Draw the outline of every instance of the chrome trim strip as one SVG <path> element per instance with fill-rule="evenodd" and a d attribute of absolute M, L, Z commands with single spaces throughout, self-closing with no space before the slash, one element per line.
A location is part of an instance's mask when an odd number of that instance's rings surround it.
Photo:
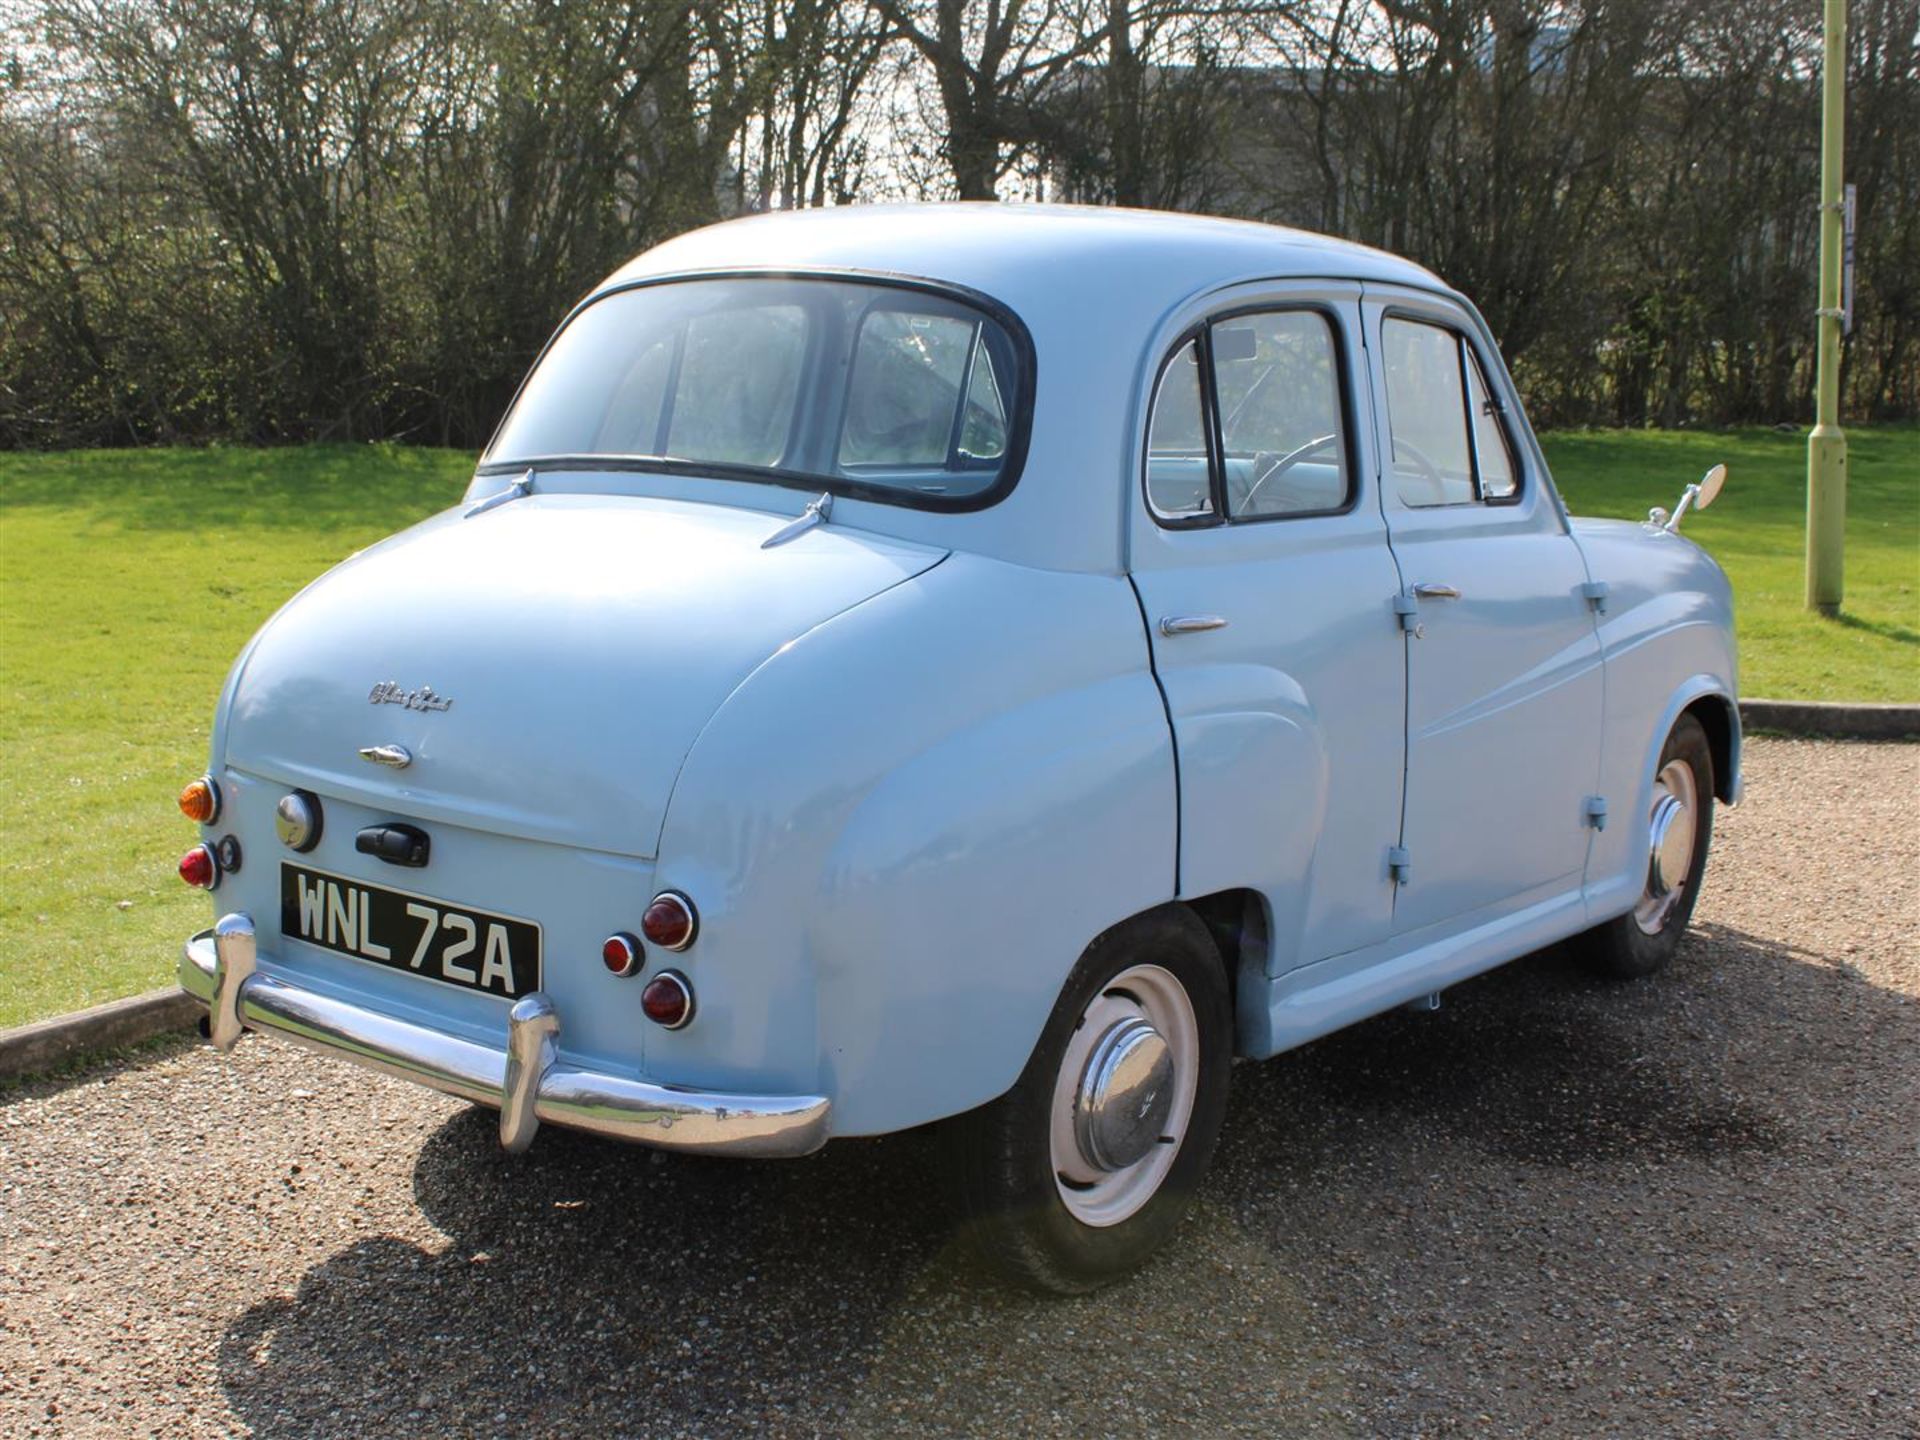
<path fill-rule="evenodd" d="M 300 1045 L 501 1110 L 501 1142 L 514 1152 L 526 1148 L 541 1121 L 664 1149 L 765 1158 L 810 1154 L 830 1135 L 831 1103 L 826 1097 L 745 1095 L 686 1090 L 573 1066 L 558 1059 L 555 1043 L 561 1020 L 549 996 L 539 992 L 522 998 L 511 1011 L 503 1047 L 478 1043 L 310 990 L 255 969 L 257 950 L 253 921 L 237 913 L 186 941 L 178 969 L 182 989 L 210 1006 L 215 1044 L 229 1051 L 243 1029 L 274 1030 Z"/>

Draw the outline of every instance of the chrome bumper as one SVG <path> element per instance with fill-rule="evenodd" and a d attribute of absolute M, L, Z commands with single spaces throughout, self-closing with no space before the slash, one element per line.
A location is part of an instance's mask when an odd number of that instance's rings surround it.
<path fill-rule="evenodd" d="M 781 1157 L 807 1154 L 824 1144 L 829 1134 L 830 1101 L 823 1097 L 737 1095 L 678 1089 L 560 1063 L 554 1045 L 561 1021 L 551 999 L 538 991 L 516 1001 L 508 1015 L 504 1049 L 481 1044 L 325 995 L 257 971 L 255 929 L 248 915 L 230 914 L 185 943 L 178 973 L 182 989 L 209 1006 L 211 1042 L 223 1052 L 231 1050 L 245 1029 L 275 1030 L 304 1046 L 499 1109 L 501 1144 L 512 1153 L 525 1150 L 542 1121 L 665 1149 L 754 1157 Z"/>

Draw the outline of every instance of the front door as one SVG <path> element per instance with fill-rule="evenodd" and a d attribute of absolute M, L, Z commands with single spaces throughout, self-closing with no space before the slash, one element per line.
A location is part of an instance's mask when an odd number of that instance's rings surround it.
<path fill-rule="evenodd" d="M 1177 746 L 1181 817 L 1178 890 L 1190 899 L 1244 886 L 1264 896 L 1272 923 L 1265 959 L 1272 974 L 1389 938 L 1393 898 L 1386 857 L 1399 834 L 1404 732 L 1405 646 L 1391 606 L 1398 582 L 1374 485 L 1376 464 L 1359 331 L 1359 287 L 1294 285 L 1238 291 L 1189 316 L 1166 345 L 1151 398 L 1147 452 L 1135 494 L 1131 566 Z"/>
<path fill-rule="evenodd" d="M 1477 323 L 1438 296 L 1384 294 L 1369 285 L 1365 309 L 1382 455 L 1382 506 L 1416 628 L 1407 645 L 1407 767 L 1401 882 L 1396 888 L 1392 931 L 1399 935 L 1467 917 L 1486 918 L 1576 890 L 1581 885 L 1589 838 L 1586 802 L 1596 787 L 1603 694 L 1598 638 L 1584 586 L 1589 576 L 1536 452 L 1528 446 L 1508 381 Z"/>

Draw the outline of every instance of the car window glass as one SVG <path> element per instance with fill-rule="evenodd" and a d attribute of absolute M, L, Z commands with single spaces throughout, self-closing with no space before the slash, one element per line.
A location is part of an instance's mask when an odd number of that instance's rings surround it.
<path fill-rule="evenodd" d="M 960 449 L 962 459 L 997 459 L 1004 453 L 1007 433 L 1005 406 L 984 330 L 976 336 L 968 385 L 966 414 L 962 426 Z"/>
<path fill-rule="evenodd" d="M 1389 316 L 1382 328 L 1394 484 L 1401 504 L 1420 507 L 1471 503 L 1475 495 L 1460 346 L 1453 332 L 1438 326 Z"/>
<path fill-rule="evenodd" d="M 1220 416 L 1227 513 L 1235 518 L 1332 511 L 1345 503 L 1348 491 L 1336 349 L 1328 317 L 1314 310 L 1294 310 L 1242 316 L 1214 326 L 1213 369 Z"/>
<path fill-rule="evenodd" d="M 647 345 L 619 379 L 594 438 L 593 450 L 605 453 L 655 454 L 664 452 L 666 437 L 660 433 L 663 405 L 682 337 L 678 331 Z"/>
<path fill-rule="evenodd" d="M 952 316 L 888 308 L 871 311 L 862 321 L 855 347 L 848 406 L 839 449 L 841 466 L 939 467 L 947 464 L 969 360 L 977 337 L 978 323 Z"/>
<path fill-rule="evenodd" d="M 1149 429 L 1146 480 L 1149 503 L 1156 514 L 1173 520 L 1213 514 L 1209 457 L 1198 354 L 1197 338 L 1184 344 L 1162 372 Z"/>
<path fill-rule="evenodd" d="M 643 471 L 656 460 L 692 475 L 711 465 L 719 478 L 821 483 L 833 492 L 955 509 L 989 501 L 1010 488 L 1025 450 L 1031 400 L 1030 349 L 1016 321 L 954 296 L 913 287 L 805 277 L 724 277 L 639 285 L 605 294 L 571 315 L 528 377 L 481 464 L 489 475 L 557 460 Z"/>
<path fill-rule="evenodd" d="M 785 451 L 801 374 L 805 335 L 802 311 L 795 305 L 724 309 L 688 319 L 663 455 L 768 467 L 779 463 Z"/>
<path fill-rule="evenodd" d="M 1466 351 L 1468 395 L 1472 420 L 1475 455 L 1481 498 L 1488 500 L 1510 499 L 1516 492 L 1515 470 L 1510 450 L 1477 358 L 1469 347 Z"/>

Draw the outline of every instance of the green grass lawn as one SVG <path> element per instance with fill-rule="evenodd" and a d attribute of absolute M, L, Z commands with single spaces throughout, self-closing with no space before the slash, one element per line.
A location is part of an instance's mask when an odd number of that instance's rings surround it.
<path fill-rule="evenodd" d="M 1674 506 L 1684 485 L 1719 460 L 1729 465 L 1729 482 L 1713 509 L 1683 521 L 1684 531 L 1719 559 L 1734 583 L 1743 695 L 1786 699 L 1920 701 L 1920 426 L 1849 430 L 1849 477 L 1844 606 L 1834 620 L 1813 615 L 1803 607 L 1806 435 L 1755 429 L 1721 432 L 1556 432 L 1541 437 L 1557 483 L 1575 514 L 1644 518 L 1650 505 Z"/>
<path fill-rule="evenodd" d="M 181 885 L 172 866 L 197 833 L 174 807 L 178 788 L 205 770 L 212 711 L 227 669 L 251 633 L 300 586 L 359 547 L 457 500 L 473 467 L 470 454 L 382 447 L 312 447 L 280 450 L 129 451 L 0 456 L 0 1028 L 167 984 L 183 937 L 212 922 L 208 898 Z"/>
<path fill-rule="evenodd" d="M 471 469 L 467 453 L 383 447 L 311 447 L 299 449 L 105 452 L 0 456 L 0 1027 L 168 984 L 181 937 L 211 920 L 207 898 L 179 885 L 172 864 L 196 832 L 173 808 L 176 789 L 204 769 L 212 709 L 229 663 L 256 627 L 307 580 L 366 543 L 455 501 Z M 1847 615 L 1823 622 L 1799 610 L 1804 437 L 1761 431 L 1709 434 L 1566 433 L 1547 437 L 1547 452 L 1572 506 L 1581 513 L 1639 516 L 1722 458 L 1733 474 L 1719 505 L 1687 526 L 1732 572 L 1740 613 L 1745 690 L 1753 695 L 1920 700 L 1920 429 L 1853 432 Z"/>

